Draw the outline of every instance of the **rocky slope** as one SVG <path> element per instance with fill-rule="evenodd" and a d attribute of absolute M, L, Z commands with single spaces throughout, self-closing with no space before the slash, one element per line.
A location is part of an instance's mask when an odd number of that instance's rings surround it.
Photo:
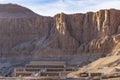
<path fill-rule="evenodd" d="M 3 56 L 7 56 L 7 55 L 9 56 L 13 54 L 14 56 L 14 53 L 12 53 L 12 48 L 14 48 L 16 46 L 26 42 L 27 43 L 28 41 L 32 41 L 33 39 L 45 37 L 45 36 L 47 37 L 49 33 L 49 31 L 52 25 L 53 20 L 51 19 L 53 18 L 40 16 L 36 14 L 30 10 L 26 8 L 22 7 L 18 5 L 12 4 L 4 4 L 6 5 L 1 4 L 0 7 L 0 38 L 1 36 L 0 41 L 0 55 Z M 18 53 L 19 55 L 22 53 Z M 23 48 L 26 46 L 21 47 Z M 17 54 L 16 52 L 15 54 Z"/>
<path fill-rule="evenodd" d="M 46 55 L 46 56 L 51 55 L 61 55 L 82 54 L 87 54 L 85 53 L 91 54 L 95 53 L 96 54 L 100 54 L 104 56 L 108 53 L 115 52 L 113 51 L 119 47 L 119 43 L 120 37 L 119 35 L 120 31 L 120 11 L 118 10 L 113 9 L 107 10 L 101 10 L 94 13 L 93 12 L 89 12 L 85 14 L 80 13 L 78 14 L 73 14 L 69 15 L 62 13 L 58 14 L 53 17 L 47 17 L 38 15 L 26 8 L 13 4 L 1 4 L 0 7 L 0 53 L 1 57 L 12 57 L 18 55 Z"/>
<path fill-rule="evenodd" d="M 102 58 L 99 59 L 81 68 L 77 71 L 75 72 L 71 72 L 73 73 L 68 74 L 68 77 L 78 78 L 80 76 L 78 74 L 83 72 L 92 73 L 101 73 L 105 75 L 111 75 L 115 73 L 120 73 L 120 63 L 119 65 L 120 61 L 120 55 L 115 55 L 113 56 L 109 56 Z"/>

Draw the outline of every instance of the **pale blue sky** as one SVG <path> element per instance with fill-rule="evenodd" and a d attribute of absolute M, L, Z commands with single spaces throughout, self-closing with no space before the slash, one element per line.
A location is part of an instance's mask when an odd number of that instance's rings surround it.
<path fill-rule="evenodd" d="M 0 4 L 8 3 L 12 3 L 21 5 L 26 7 L 37 13 L 41 15 L 48 16 L 52 16 L 58 13 L 59 13 L 63 12 L 68 14 L 77 13 L 84 13 L 88 11 L 96 11 L 102 9 L 108 9 L 113 8 L 120 9 L 120 0 L 0 0 Z"/>

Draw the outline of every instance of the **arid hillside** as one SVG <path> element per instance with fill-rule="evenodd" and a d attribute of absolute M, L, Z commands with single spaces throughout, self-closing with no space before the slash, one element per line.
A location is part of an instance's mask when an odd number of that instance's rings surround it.
<path fill-rule="evenodd" d="M 113 56 L 109 56 L 102 58 L 99 59 L 81 68 L 77 71 L 75 72 L 73 72 L 67 75 L 70 77 L 75 77 L 73 78 L 78 77 L 80 76 L 78 74 L 83 72 L 90 73 L 103 73 L 105 75 L 111 75 L 115 73 L 119 73 L 120 71 L 120 63 L 119 65 L 120 61 L 120 55 L 118 56 L 119 55 L 115 55 Z"/>
<path fill-rule="evenodd" d="M 80 13 L 67 15 L 67 14 L 62 13 L 58 14 L 53 17 L 49 17 L 41 16 L 24 7 L 14 4 L 1 4 L 0 7 L 0 56 L 3 57 L 11 57 L 23 55 L 41 55 L 39 56 L 46 55 L 68 55 L 75 54 L 73 55 L 80 54 L 100 54 L 104 56 L 108 53 L 116 52 L 116 55 L 119 51 L 120 34 L 120 10 L 111 9 L 109 10 L 102 10 L 95 12 L 88 12 L 84 14 Z"/>

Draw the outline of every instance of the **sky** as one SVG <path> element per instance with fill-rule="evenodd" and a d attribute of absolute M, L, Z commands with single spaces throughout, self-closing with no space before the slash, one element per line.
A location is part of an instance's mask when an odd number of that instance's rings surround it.
<path fill-rule="evenodd" d="M 4 4 L 9 3 L 17 4 L 28 8 L 35 12 L 36 13 L 37 13 L 44 16 L 54 16 L 54 15 L 62 12 L 67 14 L 80 13 L 84 13 L 89 11 L 93 11 L 93 12 L 97 11 L 101 9 L 109 9 L 111 8 L 120 9 L 120 0 L 0 0 L 0 4 Z"/>

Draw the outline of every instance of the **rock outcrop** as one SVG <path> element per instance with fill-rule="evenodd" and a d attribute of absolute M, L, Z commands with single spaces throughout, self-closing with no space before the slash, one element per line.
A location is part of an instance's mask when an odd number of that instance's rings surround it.
<path fill-rule="evenodd" d="M 97 54 L 101 54 L 104 56 L 108 53 L 114 52 L 114 51 L 119 44 L 120 38 L 119 39 L 120 27 L 120 11 L 118 10 L 113 9 L 107 10 L 101 10 L 94 13 L 92 12 L 88 12 L 85 14 L 80 13 L 78 14 L 73 14 L 69 15 L 62 13 L 58 14 L 53 17 L 49 17 L 41 16 L 37 14 L 26 8 L 13 4 L 1 4 L 0 7 L 0 55 L 1 57 L 21 55 L 61 55 L 82 54 L 86 53 L 93 54 L 93 53 Z"/>

